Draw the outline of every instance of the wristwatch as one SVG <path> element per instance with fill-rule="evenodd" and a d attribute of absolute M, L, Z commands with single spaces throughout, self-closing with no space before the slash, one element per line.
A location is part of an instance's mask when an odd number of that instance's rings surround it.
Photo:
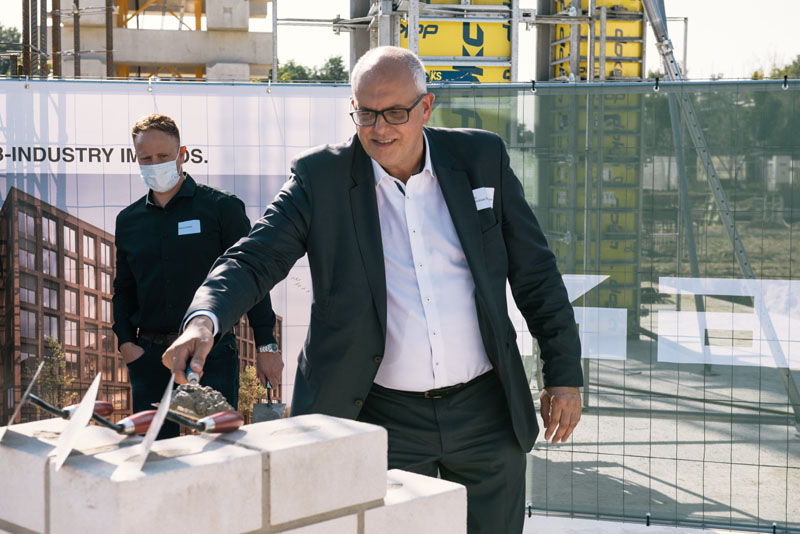
<path fill-rule="evenodd" d="M 279 352 L 279 348 L 276 342 L 264 345 L 259 345 L 256 349 L 257 353 L 275 353 Z"/>

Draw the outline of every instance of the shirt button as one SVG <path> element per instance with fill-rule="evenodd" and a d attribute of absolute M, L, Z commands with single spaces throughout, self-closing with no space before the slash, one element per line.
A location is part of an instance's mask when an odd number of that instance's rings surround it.
<path fill-rule="evenodd" d="M 374 357 L 373 360 L 376 363 L 380 363 L 382 360 L 382 356 L 378 355 Z"/>
<path fill-rule="evenodd" d="M 433 330 L 432 335 L 435 336 L 437 335 L 436 331 L 434 331 Z"/>
<path fill-rule="evenodd" d="M 420 263 L 418 266 L 418 268 L 422 268 L 423 264 Z"/>
<path fill-rule="evenodd" d="M 361 407 L 363 404 L 363 400 L 359 399 L 357 399 L 354 401 L 354 405 L 357 407 Z"/>
<path fill-rule="evenodd" d="M 426 302 L 430 302 L 431 300 L 430 296 L 429 298 L 428 296 L 426 299 Z"/>

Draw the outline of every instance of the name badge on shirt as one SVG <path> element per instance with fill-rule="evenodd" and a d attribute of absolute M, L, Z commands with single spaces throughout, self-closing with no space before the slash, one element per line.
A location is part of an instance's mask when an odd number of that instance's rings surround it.
<path fill-rule="evenodd" d="M 492 208 L 493 204 L 494 192 L 494 188 L 486 187 L 482 187 L 473 190 L 472 192 L 476 205 L 476 209 L 479 211 L 485 209 Z"/>
<path fill-rule="evenodd" d="M 178 223 L 178 235 L 185 235 L 196 234 L 201 232 L 200 220 L 197 219 L 193 220 L 182 221 Z"/>

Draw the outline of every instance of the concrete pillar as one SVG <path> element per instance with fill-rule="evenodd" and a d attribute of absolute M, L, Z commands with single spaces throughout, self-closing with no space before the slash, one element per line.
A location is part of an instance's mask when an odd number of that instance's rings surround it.
<path fill-rule="evenodd" d="M 350 49 L 350 64 L 351 68 L 362 55 L 370 49 L 370 39 L 369 30 L 365 28 L 351 32 Z M 371 0 L 350 0 L 350 18 L 367 17 L 370 8 Z"/>

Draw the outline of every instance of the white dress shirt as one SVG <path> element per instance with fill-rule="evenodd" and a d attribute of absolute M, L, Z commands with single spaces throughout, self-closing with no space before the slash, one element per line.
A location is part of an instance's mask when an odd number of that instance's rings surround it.
<path fill-rule="evenodd" d="M 387 333 L 384 355 L 374 382 L 390 389 L 419 392 L 468 382 L 492 369 L 481 338 L 474 297 L 475 285 L 464 253 L 431 163 L 428 141 L 425 136 L 425 165 L 421 172 L 410 177 L 406 184 L 388 174 L 375 160 L 371 160 L 374 171 L 385 266 L 387 297 Z M 220 330 L 217 318 L 211 311 L 199 310 L 187 317 L 184 326 L 197 315 L 208 315 L 214 323 L 214 336 Z"/>
<path fill-rule="evenodd" d="M 387 388 L 409 391 L 423 391 L 466 382 L 492 369 L 480 335 L 474 296 L 475 285 L 464 253 L 431 163 L 428 141 L 425 137 L 425 163 L 422 171 L 410 177 L 406 184 L 388 174 L 376 161 L 372 160 L 376 183 L 376 193 L 384 256 L 387 293 L 387 334 L 384 356 L 374 382 Z"/>

